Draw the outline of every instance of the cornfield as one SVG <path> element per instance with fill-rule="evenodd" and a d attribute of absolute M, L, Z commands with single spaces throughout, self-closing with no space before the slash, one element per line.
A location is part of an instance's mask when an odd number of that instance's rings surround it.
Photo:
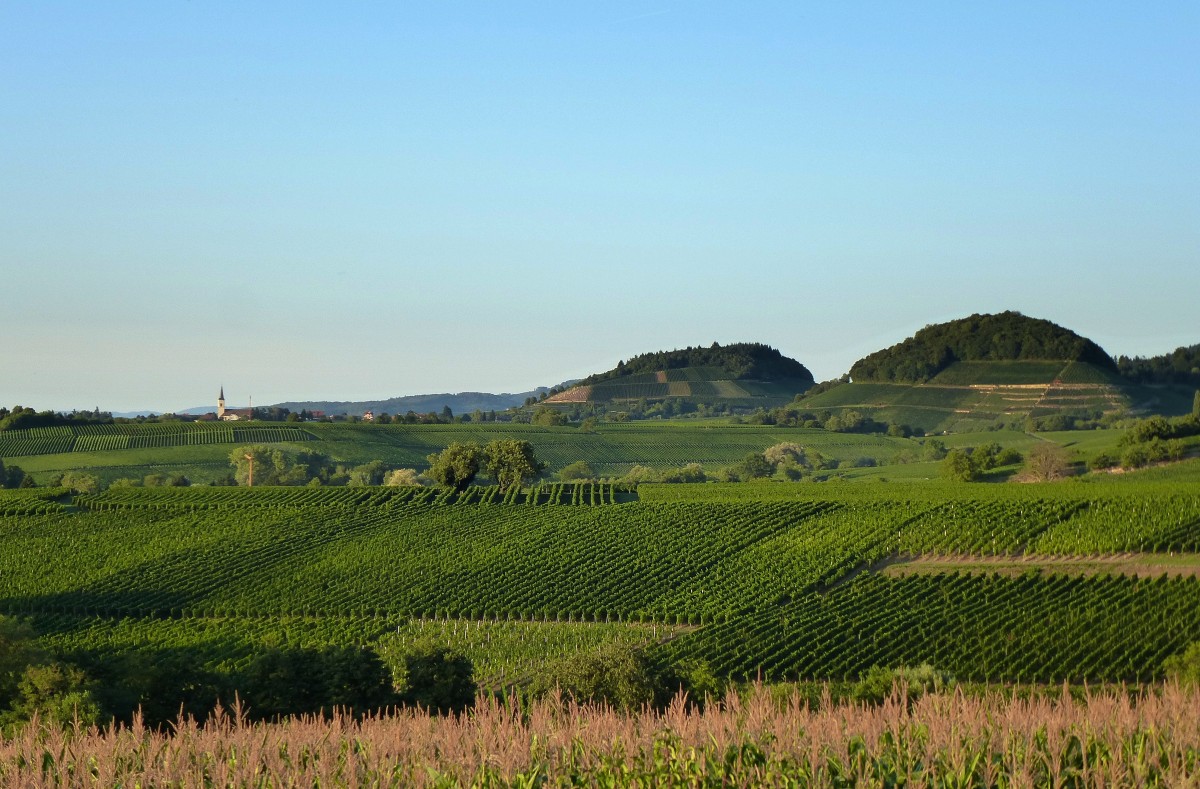
<path fill-rule="evenodd" d="M 795 699 L 781 699 L 762 688 L 698 710 L 680 697 L 665 711 L 628 714 L 552 698 L 524 706 L 482 697 L 467 715 L 439 717 L 407 709 L 365 719 L 308 717 L 250 725 L 237 712 L 216 714 L 204 724 L 184 719 L 167 731 L 152 731 L 136 721 L 129 727 L 65 731 L 30 726 L 11 740 L 0 740 L 0 781 L 7 787 L 74 786 L 366 787 L 433 786 L 997 786 L 1195 786 L 1200 777 L 1200 692 L 1171 685 L 1134 696 L 1117 689 L 1085 693 L 1080 701 L 1065 690 L 1059 697 L 1018 698 L 994 691 L 976 697 L 959 692 L 906 699 L 898 692 L 880 706 L 820 704 L 816 710 Z"/>

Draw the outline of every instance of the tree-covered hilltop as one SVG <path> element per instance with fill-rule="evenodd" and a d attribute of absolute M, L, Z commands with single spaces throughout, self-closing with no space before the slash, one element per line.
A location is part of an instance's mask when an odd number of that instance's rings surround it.
<path fill-rule="evenodd" d="M 586 385 L 628 376 L 689 367 L 714 367 L 722 369 L 734 380 L 798 380 L 813 383 L 812 373 L 799 362 L 783 355 L 777 350 L 762 343 L 739 343 L 723 346 L 715 342 L 709 347 L 695 347 L 642 354 L 621 362 L 612 370 L 590 376 L 579 383 Z"/>
<path fill-rule="evenodd" d="M 1117 364 L 1122 376 L 1141 383 L 1175 383 L 1200 384 L 1200 344 L 1177 348 L 1173 353 L 1150 357 L 1119 357 Z"/>
<path fill-rule="evenodd" d="M 873 381 L 884 382 L 919 383 L 928 380 L 955 362 L 964 361 L 1051 360 L 1087 362 L 1105 369 L 1116 370 L 1116 364 L 1106 352 L 1093 342 L 1049 321 L 1027 317 L 1013 310 L 997 314 L 975 314 L 963 319 L 927 326 L 905 341 L 889 348 L 875 352 L 855 363 L 849 373 L 855 382 Z"/>

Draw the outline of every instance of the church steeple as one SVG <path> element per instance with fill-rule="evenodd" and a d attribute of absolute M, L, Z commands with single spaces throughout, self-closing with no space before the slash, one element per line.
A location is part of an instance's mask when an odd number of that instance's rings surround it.
<path fill-rule="evenodd" d="M 222 419 L 225 412 L 225 398 L 222 385 L 220 389 L 217 411 L 217 415 L 218 419 Z"/>

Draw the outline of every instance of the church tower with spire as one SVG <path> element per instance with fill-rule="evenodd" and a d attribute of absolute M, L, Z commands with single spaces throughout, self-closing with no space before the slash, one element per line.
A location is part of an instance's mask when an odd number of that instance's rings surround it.
<path fill-rule="evenodd" d="M 224 418 L 226 408 L 225 405 L 225 397 L 223 391 L 223 384 L 220 389 L 217 407 L 217 417 L 219 420 Z"/>

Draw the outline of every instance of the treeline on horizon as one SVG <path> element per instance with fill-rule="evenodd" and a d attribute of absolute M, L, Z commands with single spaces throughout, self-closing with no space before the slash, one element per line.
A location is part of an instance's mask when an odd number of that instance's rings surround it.
<path fill-rule="evenodd" d="M 1170 383 L 1195 384 L 1200 383 L 1200 343 L 1189 346 L 1181 346 L 1171 353 L 1150 357 L 1118 357 L 1117 364 L 1118 371 L 1122 377 L 1136 382 L 1151 383 Z"/>

